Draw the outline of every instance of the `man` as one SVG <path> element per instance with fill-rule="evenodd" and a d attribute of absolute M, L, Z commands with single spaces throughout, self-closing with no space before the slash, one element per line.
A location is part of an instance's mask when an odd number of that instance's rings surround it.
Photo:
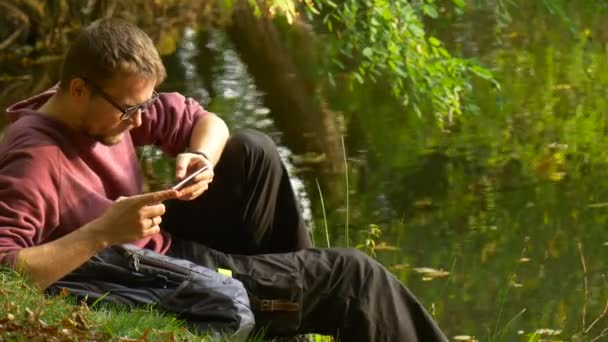
<path fill-rule="evenodd" d="M 12 121 L 0 146 L 0 261 L 18 269 L 42 288 L 47 288 L 108 246 L 129 243 L 212 268 L 229 268 L 254 295 L 285 283 L 302 288 L 302 307 L 286 324 L 271 326 L 266 333 L 272 336 L 286 336 L 313 332 L 333 335 L 345 341 L 433 341 L 446 339 L 419 303 L 386 269 L 360 252 L 343 249 L 312 249 L 310 239 L 302 220 L 288 176 L 274 145 L 268 137 L 253 131 L 244 131 L 230 137 L 225 123 L 191 99 L 176 93 L 157 94 L 154 90 L 165 78 L 165 70 L 150 38 L 136 27 L 118 19 L 102 19 L 85 28 L 72 44 L 65 58 L 59 86 L 10 107 L 6 112 Z M 211 167 L 197 177 L 194 183 L 181 190 L 165 190 L 141 195 L 141 177 L 134 147 L 153 144 L 176 159 L 176 180 L 205 164 Z M 284 318 L 286 314 L 262 311 L 255 313 L 267 321 Z"/>

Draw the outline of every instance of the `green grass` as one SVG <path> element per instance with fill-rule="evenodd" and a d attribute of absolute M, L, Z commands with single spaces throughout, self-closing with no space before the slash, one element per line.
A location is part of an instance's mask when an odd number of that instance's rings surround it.
<path fill-rule="evenodd" d="M 209 340 L 207 336 L 193 334 L 185 326 L 184 322 L 171 315 L 162 313 L 151 308 L 132 309 L 115 307 L 99 304 L 93 309 L 83 304 L 77 303 L 73 298 L 66 296 L 51 296 L 45 295 L 22 277 L 12 270 L 4 268 L 0 270 L 0 336 L 7 341 L 24 341 L 36 337 L 46 340 L 76 340 L 80 341 L 93 340 L 104 340 L 124 341 L 137 340 L 143 341 L 192 340 Z"/>

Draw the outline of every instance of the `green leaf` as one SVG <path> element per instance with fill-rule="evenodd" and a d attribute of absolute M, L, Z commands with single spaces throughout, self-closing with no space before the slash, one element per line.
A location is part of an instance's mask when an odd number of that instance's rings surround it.
<path fill-rule="evenodd" d="M 233 7 L 233 0 L 225 0 L 221 3 L 222 8 L 227 9 L 232 9 Z"/>
<path fill-rule="evenodd" d="M 354 75 L 354 76 L 359 83 L 362 84 L 364 83 L 364 79 L 363 78 L 359 73 L 356 72 L 352 74 Z"/>
<path fill-rule="evenodd" d="M 426 15 L 434 19 L 435 19 L 438 17 L 438 13 L 435 7 L 431 5 L 427 4 L 423 5 L 422 9 L 425 15 Z"/>
<path fill-rule="evenodd" d="M 373 54 L 373 52 L 372 48 L 368 47 L 367 47 L 363 49 L 362 54 L 370 59 Z"/>
<path fill-rule="evenodd" d="M 408 28 L 411 33 L 415 36 L 417 37 L 421 37 L 424 36 L 424 29 L 419 26 L 417 24 L 412 24 L 408 25 Z"/>
<path fill-rule="evenodd" d="M 345 67 L 343 63 L 339 60 L 337 59 L 333 59 L 332 62 L 338 66 L 343 70 L 345 69 Z"/>
<path fill-rule="evenodd" d="M 441 45 L 441 41 L 434 37 L 431 37 L 428 39 L 430 44 L 434 46 L 439 46 Z"/>
<path fill-rule="evenodd" d="M 331 86 L 335 88 L 336 86 L 335 77 L 334 79 L 333 73 L 329 72 L 328 75 L 328 80 Z"/>
<path fill-rule="evenodd" d="M 486 80 L 493 80 L 493 74 L 487 69 L 479 65 L 473 65 L 469 67 L 469 70 L 478 76 Z"/>
<path fill-rule="evenodd" d="M 460 8 L 463 9 L 466 5 L 464 1 L 465 0 L 452 0 L 455 5 Z"/>

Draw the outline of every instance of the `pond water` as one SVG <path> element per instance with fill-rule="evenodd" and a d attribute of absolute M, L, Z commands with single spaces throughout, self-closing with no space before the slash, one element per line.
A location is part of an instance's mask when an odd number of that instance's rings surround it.
<path fill-rule="evenodd" d="M 454 55 L 476 59 L 494 72 L 501 89 L 484 80 L 473 81 L 473 97 L 466 101 L 465 115 L 441 131 L 431 116 L 419 118 L 388 99 L 390 85 L 376 84 L 355 95 L 336 88 L 328 94 L 332 108 L 342 111 L 348 124 L 345 139 L 349 165 L 348 204 L 326 209 L 327 220 L 323 217 L 314 178 L 303 172 L 294 177 L 318 246 L 344 246 L 347 220 L 350 246 L 363 242 L 373 224 L 383 231 L 377 240 L 376 257 L 387 266 L 422 300 L 449 336 L 468 335 L 480 340 L 527 340 L 531 333 L 543 328 L 547 339 L 568 340 L 583 330 L 583 312 L 587 310 L 586 327 L 600 314 L 608 297 L 608 284 L 604 279 L 608 249 L 606 226 L 608 218 L 608 53 L 608 32 L 605 5 L 591 9 L 571 7 L 567 17 L 549 13 L 544 5 L 516 1 L 508 12 L 478 11 L 429 23 L 430 33 L 442 39 Z M 282 142 L 283 135 L 273 124 L 274 113 L 264 106 L 263 96 L 225 37 L 213 31 L 202 38 L 193 33 L 187 36 L 175 55 L 166 58 L 170 77 L 165 87 L 191 94 L 227 120 L 232 128 L 253 127 L 270 133 L 277 141 L 287 162 L 293 155 Z M 584 252 L 588 284 L 586 301 L 578 242 Z M 608 326 L 608 317 L 589 330 L 589 341 Z"/>

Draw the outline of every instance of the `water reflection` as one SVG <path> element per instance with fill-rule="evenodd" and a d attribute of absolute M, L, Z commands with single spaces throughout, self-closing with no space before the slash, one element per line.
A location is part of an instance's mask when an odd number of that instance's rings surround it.
<path fill-rule="evenodd" d="M 264 106 L 262 98 L 263 94 L 257 90 L 255 85 L 245 66 L 234 51 L 223 33 L 218 31 L 199 32 L 189 29 L 185 32 L 183 40 L 175 55 L 165 58 L 168 73 L 170 78 L 164 87 L 168 89 L 178 90 L 196 99 L 205 105 L 207 109 L 221 116 L 233 131 L 244 128 L 253 128 L 267 133 L 276 141 L 279 147 L 279 152 L 289 171 L 292 175 L 291 180 L 302 205 L 304 218 L 313 226 L 310 200 L 306 192 L 302 181 L 297 174 L 297 170 L 291 163 L 292 153 L 288 147 L 281 143 L 281 133 L 276 129 L 270 116 L 270 110 Z"/>

